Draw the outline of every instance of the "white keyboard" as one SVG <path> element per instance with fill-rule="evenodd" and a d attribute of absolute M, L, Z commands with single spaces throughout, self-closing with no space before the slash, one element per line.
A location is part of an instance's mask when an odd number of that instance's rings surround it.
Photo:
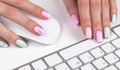
<path fill-rule="evenodd" d="M 113 28 L 112 30 L 112 34 L 111 38 L 104 41 L 103 43 L 99 44 L 93 41 L 89 40 L 85 40 L 70 46 L 68 46 L 68 47 L 55 52 L 48 55 L 44 57 L 37 59 L 26 64 L 16 68 L 13 70 L 120 70 L 120 25 L 118 26 Z"/>

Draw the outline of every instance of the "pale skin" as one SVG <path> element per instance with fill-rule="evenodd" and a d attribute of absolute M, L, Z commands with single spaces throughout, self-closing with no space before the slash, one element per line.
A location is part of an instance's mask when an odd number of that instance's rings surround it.
<path fill-rule="evenodd" d="M 70 15 L 75 14 L 77 16 L 80 23 L 82 27 L 84 35 L 85 33 L 85 29 L 88 25 L 92 30 L 93 38 L 96 39 L 96 31 L 98 31 L 98 30 L 102 32 L 103 35 L 103 28 L 107 26 L 108 27 L 110 28 L 110 23 L 112 14 L 117 14 L 117 12 L 116 1 L 114 0 L 64 0 L 64 2 L 68 11 Z M 43 28 L 39 25 L 33 20 L 24 15 L 17 10 L 20 9 L 29 13 L 41 19 L 45 20 L 49 19 L 44 16 L 40 14 L 42 13 L 40 12 L 46 11 L 43 8 L 32 3 L 28 0 L 0 0 L 0 16 L 6 17 L 7 18 L 13 21 L 27 29 L 29 31 L 36 35 L 40 35 L 34 31 L 34 27 L 36 26 L 40 26 L 38 27 Z M 16 43 L 16 39 L 17 41 L 18 39 L 24 41 L 24 39 L 23 39 L 16 34 L 5 27 L 2 23 L 1 21 L 0 24 L 0 40 L 6 43 L 8 42 L 13 44 L 19 47 Z M 26 24 L 30 23 L 29 24 L 29 25 Z M 23 19 L 18 19 L 21 18 Z M 97 18 L 96 16 L 97 14 Z"/>

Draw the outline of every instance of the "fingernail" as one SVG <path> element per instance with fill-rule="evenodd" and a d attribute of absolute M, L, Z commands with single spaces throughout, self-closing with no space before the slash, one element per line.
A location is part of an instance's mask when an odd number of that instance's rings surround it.
<path fill-rule="evenodd" d="M 17 45 L 22 48 L 26 48 L 27 46 L 27 44 L 22 40 L 18 39 L 17 41 L 16 39 L 16 45 Z"/>
<path fill-rule="evenodd" d="M 103 36 L 101 31 L 97 31 L 96 34 L 96 39 L 98 43 L 101 43 L 103 40 Z"/>
<path fill-rule="evenodd" d="M 72 17 L 73 22 L 77 25 L 79 24 L 79 21 L 76 15 L 73 14 Z"/>
<path fill-rule="evenodd" d="M 8 48 L 8 44 L 2 41 L 0 41 L 0 46 L 4 48 Z"/>
<path fill-rule="evenodd" d="M 104 36 L 105 38 L 109 38 L 110 36 L 110 28 L 109 27 L 105 27 L 104 30 Z"/>
<path fill-rule="evenodd" d="M 42 16 L 43 16 L 48 19 L 52 18 L 52 15 L 45 11 L 43 11 L 41 12 Z"/>
<path fill-rule="evenodd" d="M 44 36 L 45 35 L 45 31 L 41 28 L 39 26 L 35 26 L 34 31 L 38 33 L 39 35 Z"/>
<path fill-rule="evenodd" d="M 86 27 L 86 37 L 88 38 L 92 38 L 92 32 L 90 27 Z"/>
<path fill-rule="evenodd" d="M 117 17 L 116 14 L 113 14 L 112 17 L 112 23 L 115 23 L 117 21 Z"/>

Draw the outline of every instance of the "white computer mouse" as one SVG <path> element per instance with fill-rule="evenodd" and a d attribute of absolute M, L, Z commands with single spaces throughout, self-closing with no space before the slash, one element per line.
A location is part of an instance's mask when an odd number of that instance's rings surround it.
<path fill-rule="evenodd" d="M 47 33 L 43 36 L 37 36 L 33 34 L 21 26 L 14 22 L 10 20 L 3 17 L 1 17 L 2 22 L 6 25 L 4 26 L 8 26 L 6 27 L 8 28 L 17 34 L 24 38 L 35 41 L 39 43 L 46 44 L 51 44 L 55 43 L 58 39 L 60 35 L 61 29 L 61 27 L 58 21 L 54 18 L 48 19 L 50 20 L 44 20 L 46 21 L 39 19 L 41 18 L 37 18 L 29 14 L 25 13 L 24 14 L 35 21 L 43 27 L 46 32 Z"/>

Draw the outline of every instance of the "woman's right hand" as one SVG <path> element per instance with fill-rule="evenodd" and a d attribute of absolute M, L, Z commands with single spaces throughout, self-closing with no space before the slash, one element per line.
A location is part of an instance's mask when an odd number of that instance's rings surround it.
<path fill-rule="evenodd" d="M 27 29 L 29 31 L 36 35 L 41 36 L 43 36 L 45 33 L 44 29 L 34 21 L 26 16 L 19 12 L 18 9 L 20 9 L 32 14 L 37 17 L 44 20 L 50 19 L 52 16 L 42 8 L 34 4 L 27 0 L 0 0 L 0 16 L 6 17 L 7 18 L 13 21 Z M 17 46 L 23 48 L 27 47 L 27 43 L 20 37 L 13 32 L 6 28 L 2 23 L 1 21 L 0 24 L 0 46 L 5 47 L 5 48 L 8 47 L 8 42 L 9 42 L 16 45 Z"/>

